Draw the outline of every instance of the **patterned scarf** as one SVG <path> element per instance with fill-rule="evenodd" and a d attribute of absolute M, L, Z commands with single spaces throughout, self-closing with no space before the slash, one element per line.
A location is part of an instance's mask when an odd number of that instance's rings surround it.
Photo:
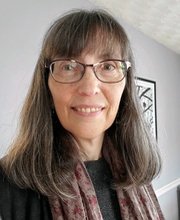
<path fill-rule="evenodd" d="M 83 163 L 78 163 L 74 176 L 73 186 L 76 196 L 75 198 L 68 198 L 64 200 L 61 200 L 57 198 L 49 199 L 50 204 L 53 218 L 53 220 L 103 220 L 101 212 L 98 203 L 95 191 L 92 183 L 88 173 Z M 145 186 L 139 187 L 124 190 L 122 189 L 117 190 L 117 194 L 120 208 L 121 212 L 120 215 L 123 220 L 165 220 L 159 206 L 156 196 L 150 184 Z"/>

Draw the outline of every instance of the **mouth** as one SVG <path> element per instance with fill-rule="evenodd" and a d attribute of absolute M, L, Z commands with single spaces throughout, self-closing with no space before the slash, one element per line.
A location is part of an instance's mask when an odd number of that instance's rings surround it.
<path fill-rule="evenodd" d="M 98 106 L 84 106 L 80 107 L 82 106 L 78 106 L 76 107 L 72 107 L 72 109 L 78 113 L 83 113 L 87 114 L 92 113 L 96 113 L 100 112 L 105 108 L 101 106 L 96 107 Z"/>

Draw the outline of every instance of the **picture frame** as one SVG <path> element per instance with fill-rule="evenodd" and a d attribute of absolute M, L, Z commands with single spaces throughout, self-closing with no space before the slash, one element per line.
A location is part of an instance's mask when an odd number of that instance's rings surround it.
<path fill-rule="evenodd" d="M 137 94 L 140 100 L 140 104 L 142 108 L 145 119 L 150 130 L 150 131 L 157 141 L 157 119 L 156 100 L 156 82 L 152 80 L 146 79 L 139 77 L 138 76 L 135 80 L 137 92 Z"/>

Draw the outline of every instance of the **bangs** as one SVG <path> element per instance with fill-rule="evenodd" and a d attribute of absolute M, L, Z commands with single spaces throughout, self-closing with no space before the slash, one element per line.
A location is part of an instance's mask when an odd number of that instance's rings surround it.
<path fill-rule="evenodd" d="M 99 55 L 104 55 L 108 58 L 113 58 L 113 54 L 118 54 L 119 58 L 124 59 L 128 59 L 127 47 L 128 40 L 123 28 L 109 15 L 107 13 L 100 11 L 90 11 L 92 12 L 84 11 L 78 11 L 65 16 L 55 22 L 53 26 L 49 29 L 45 43 L 46 58 L 51 60 L 58 57 L 61 58 L 72 58 L 79 57 L 83 52 L 90 53 L 95 53 Z"/>

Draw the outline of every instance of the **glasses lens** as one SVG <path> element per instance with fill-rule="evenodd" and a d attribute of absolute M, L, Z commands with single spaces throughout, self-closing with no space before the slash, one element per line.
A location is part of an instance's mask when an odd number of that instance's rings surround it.
<path fill-rule="evenodd" d="M 58 82 L 64 83 L 68 83 L 75 82 L 81 79 L 82 75 L 83 75 L 84 67 L 80 64 L 74 61 L 70 60 L 59 60 L 54 62 L 53 62 L 50 67 L 53 78 Z"/>
<path fill-rule="evenodd" d="M 126 63 L 122 61 L 108 60 L 100 63 L 95 67 L 95 71 L 97 76 L 99 79 L 100 80 L 104 82 L 117 82 L 122 80 L 125 76 L 127 70 L 126 65 Z"/>

